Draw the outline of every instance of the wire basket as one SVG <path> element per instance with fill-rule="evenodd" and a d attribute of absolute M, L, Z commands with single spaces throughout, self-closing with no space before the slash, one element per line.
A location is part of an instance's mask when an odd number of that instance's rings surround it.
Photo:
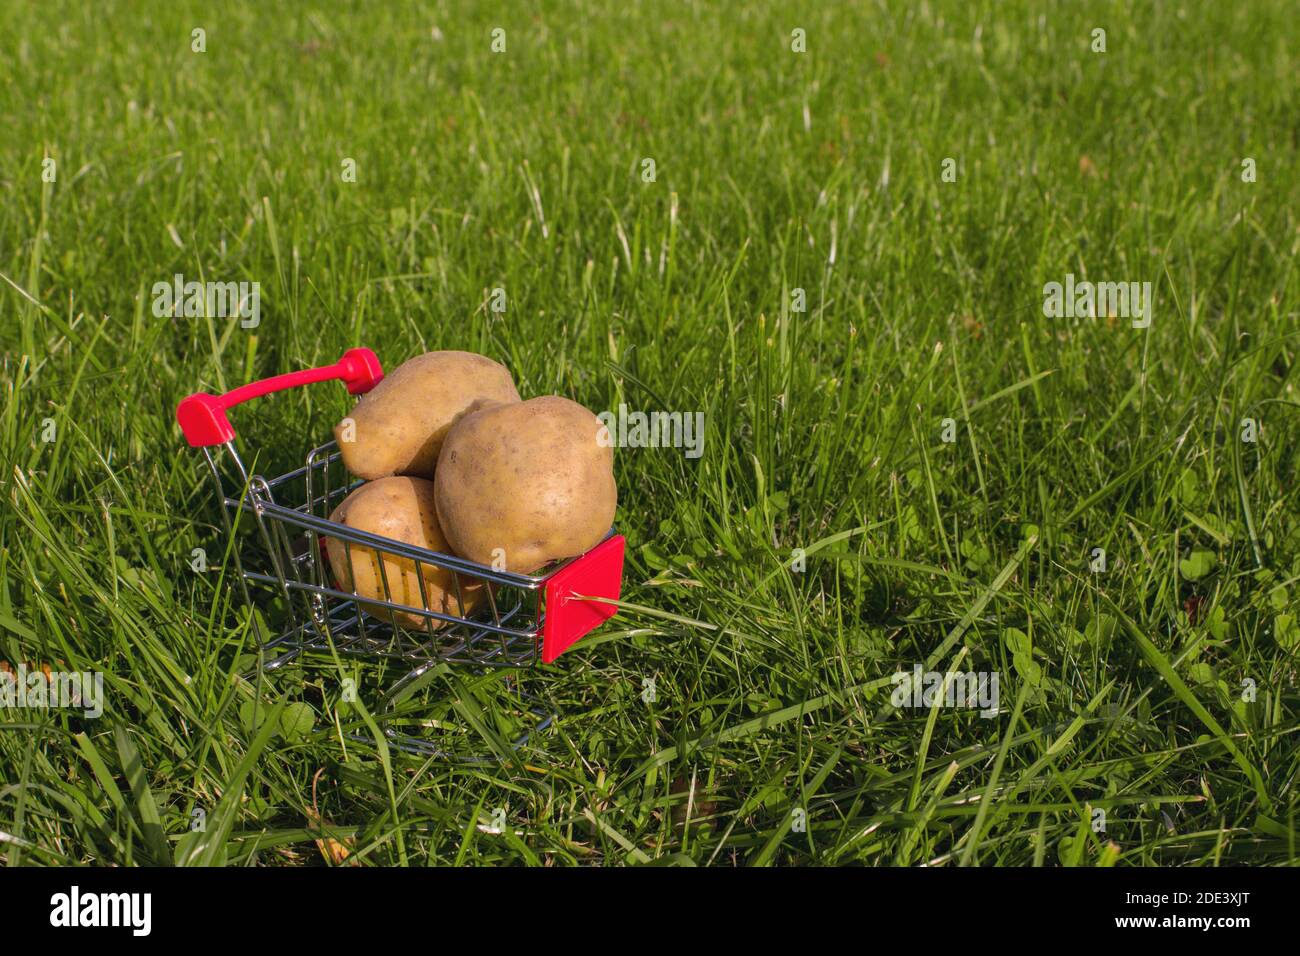
<path fill-rule="evenodd" d="M 363 482 L 347 474 L 334 441 L 310 449 L 303 465 L 271 479 L 249 473 L 237 449 L 227 409 L 256 397 L 323 381 L 342 380 L 352 395 L 366 393 L 384 377 L 378 358 L 369 349 L 351 349 L 336 364 L 257 381 L 221 395 L 197 393 L 180 401 L 176 417 L 190 445 L 201 449 L 218 494 L 225 533 L 231 537 L 250 520 L 253 531 L 232 548 L 244 598 L 253 609 L 277 604 L 282 616 L 276 636 L 257 633 L 265 669 L 274 669 L 311 650 L 402 660 L 414 666 L 398 684 L 413 682 L 433 665 L 445 663 L 521 668 L 552 662 L 579 639 L 614 614 L 621 589 L 624 539 L 612 531 L 592 550 L 529 574 L 515 573 L 369 533 L 328 520 L 336 505 Z M 384 596 L 364 599 L 337 586 L 338 575 L 330 567 L 326 539 L 338 539 L 349 563 L 362 556 L 376 560 Z M 429 609 L 426 573 L 449 571 L 456 588 L 457 608 L 465 607 L 461 589 L 483 588 L 483 604 L 465 616 Z M 390 560 L 413 573 L 419 592 L 395 601 L 387 569 Z M 418 626 L 399 625 L 401 619 L 418 622 Z"/>

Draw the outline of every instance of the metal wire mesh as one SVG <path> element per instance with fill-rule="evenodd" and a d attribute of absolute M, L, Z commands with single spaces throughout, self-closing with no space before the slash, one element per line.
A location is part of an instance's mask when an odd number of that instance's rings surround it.
<path fill-rule="evenodd" d="M 360 483 L 345 472 L 335 441 L 312 449 L 302 466 L 270 479 L 248 473 L 232 442 L 203 450 L 221 500 L 226 533 L 240 536 L 234 551 L 246 599 L 256 607 L 251 591 L 269 591 L 280 609 L 275 636 L 259 635 L 267 668 L 275 668 L 308 651 L 330 651 L 403 660 L 423 665 L 407 677 L 415 678 L 428 666 L 443 662 L 526 668 L 538 663 L 543 621 L 541 591 L 548 577 L 570 562 L 561 562 L 532 575 L 513 573 L 371 534 L 328 520 L 335 507 Z M 341 568 L 331 568 L 327 544 L 332 538 L 347 564 L 346 580 L 356 582 L 355 563 L 365 561 L 376 571 L 382 594 L 362 599 L 340 586 Z M 433 577 L 453 584 L 455 600 L 434 601 L 429 594 Z M 471 591 L 478 597 L 477 606 L 467 615 L 460 614 Z M 395 582 L 403 587 L 395 600 Z"/>

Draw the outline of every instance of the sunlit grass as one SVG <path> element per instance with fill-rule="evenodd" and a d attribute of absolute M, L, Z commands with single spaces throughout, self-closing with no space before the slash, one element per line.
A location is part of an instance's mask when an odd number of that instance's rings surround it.
<path fill-rule="evenodd" d="M 321 827 L 360 863 L 1279 864 L 1296 860 L 1297 603 L 1297 230 L 1296 19 L 1289 3 L 1036 5 L 1029 3 L 860 4 L 543 3 L 502 15 L 493 4 L 379 5 L 7 4 L 0 11 L 0 339 L 3 349 L 0 659 L 105 673 L 106 715 L 0 709 L 0 831 L 7 863 L 339 863 Z M 389 367 L 428 348 L 476 349 L 509 364 L 524 394 L 562 393 L 594 408 L 705 412 L 707 441 L 698 460 L 671 448 L 618 451 L 619 528 L 629 539 L 623 613 L 550 668 L 517 676 L 559 715 L 554 727 L 506 759 L 464 765 L 375 746 L 376 694 L 393 673 L 327 660 L 247 680 L 252 645 L 202 462 L 172 419 L 181 396 L 333 360 L 354 344 L 372 347 Z M 298 464 L 349 405 L 341 387 L 324 385 L 239 408 L 240 445 L 269 473 Z M 405 702 L 410 718 L 469 726 L 469 749 L 491 756 L 520 729 L 502 676 L 448 668 Z M 150 287 L 175 275 L 261 283 L 261 324 L 153 316 Z M 1043 286 L 1066 277 L 1153 283 L 1153 323 L 1043 317 Z M 915 667 L 999 673 L 1000 712 L 893 707 L 894 675 Z M 357 678 L 361 706 L 342 700 L 341 677 Z M 192 549 L 206 549 L 210 571 L 191 571 Z M 790 51 L 793 29 L 806 30 L 807 54 Z"/>

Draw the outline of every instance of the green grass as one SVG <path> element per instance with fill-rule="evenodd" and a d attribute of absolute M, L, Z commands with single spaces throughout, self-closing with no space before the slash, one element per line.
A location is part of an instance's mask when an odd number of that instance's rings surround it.
<path fill-rule="evenodd" d="M 839 4 L 551 3 L 535 5 L 319 3 L 274 12 L 249 4 L 55 2 L 0 5 L 0 334 L 4 403 L 0 426 L 0 659 L 104 671 L 107 712 L 97 721 L 66 711 L 0 709 L 0 854 L 7 863 L 322 864 L 314 806 L 362 864 L 1290 864 L 1297 856 L 1300 401 L 1296 389 L 1300 174 L 1293 4 L 952 2 Z M 180 397 L 335 359 L 354 344 L 373 347 L 389 367 L 428 348 L 476 349 L 508 363 L 525 395 L 560 393 L 598 409 L 704 411 L 708 440 L 698 461 L 669 448 L 618 451 L 619 525 L 629 541 L 622 614 L 552 667 L 517 678 L 559 714 L 555 727 L 510 759 L 465 765 L 378 747 L 361 711 L 341 700 L 340 676 L 354 675 L 368 714 L 390 672 L 327 662 L 244 680 L 253 638 L 235 593 L 202 457 L 185 445 L 172 417 Z M 232 419 L 264 472 L 293 466 L 349 406 L 341 387 L 328 384 L 241 407 Z M 502 674 L 440 671 L 407 702 L 414 714 L 468 726 L 467 748 L 492 754 L 515 729 Z M 150 286 L 174 275 L 261 283 L 261 324 L 152 316 Z M 1043 317 L 1043 285 L 1066 277 L 1152 282 L 1153 324 Z M 1000 674 L 1001 714 L 891 707 L 892 676 L 917 665 Z M 194 547 L 206 548 L 214 568 L 190 571 Z M 1242 418 L 1259 422 L 1258 442 L 1239 440 Z M 1089 573 L 1091 549 L 1106 549 L 1106 573 Z M 793 28 L 807 30 L 807 54 L 790 52 Z M 1093 28 L 1106 28 L 1107 53 L 1090 51 Z M 493 288 L 506 289 L 506 313 L 488 308 Z M 206 53 L 191 52 L 193 28 L 206 28 Z M 506 29 L 506 52 L 490 50 L 492 28 Z"/>

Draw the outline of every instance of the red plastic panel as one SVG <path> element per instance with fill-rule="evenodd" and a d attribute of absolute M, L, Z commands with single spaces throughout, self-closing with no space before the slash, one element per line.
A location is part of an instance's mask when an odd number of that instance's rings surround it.
<path fill-rule="evenodd" d="M 550 664 L 582 637 L 617 613 L 616 605 L 595 601 L 581 600 L 576 596 L 605 598 L 616 600 L 620 598 L 625 540 L 622 535 L 614 535 L 548 579 L 544 591 L 544 612 L 542 662 Z"/>

